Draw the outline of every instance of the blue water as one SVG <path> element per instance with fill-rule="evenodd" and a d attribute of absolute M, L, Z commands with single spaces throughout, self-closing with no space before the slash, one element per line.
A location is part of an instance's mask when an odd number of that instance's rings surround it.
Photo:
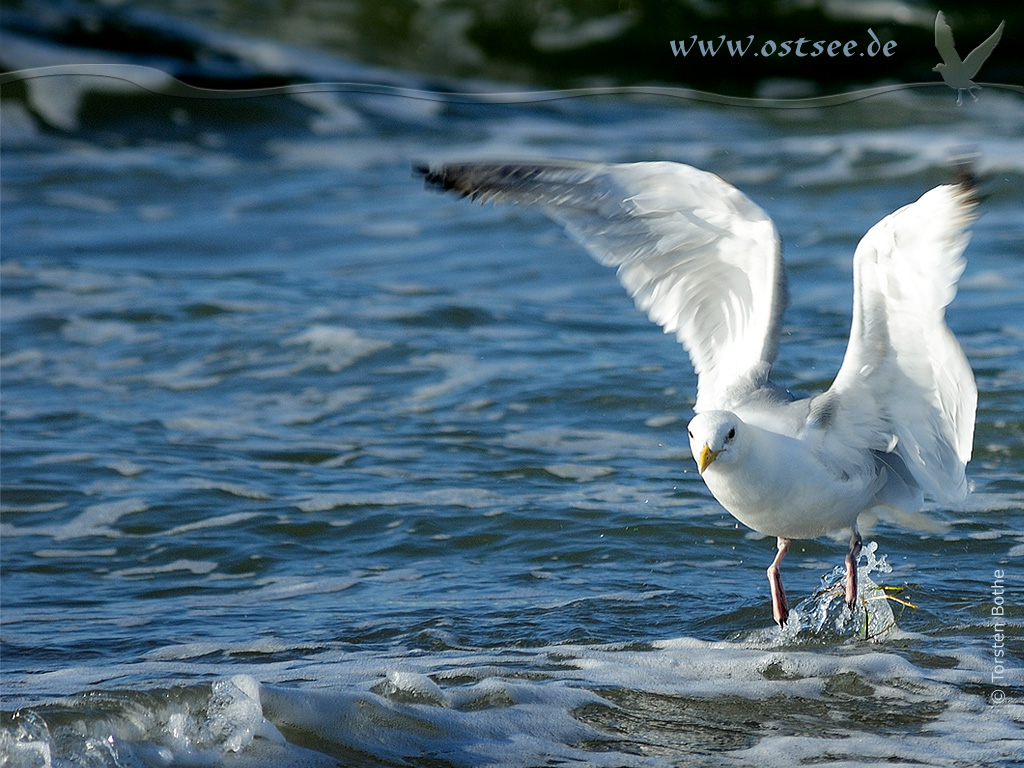
<path fill-rule="evenodd" d="M 834 107 L 788 111 L 721 107 L 685 99 L 615 95 L 512 105 L 464 104 L 338 92 L 217 101 L 162 96 L 94 79 L 81 100 L 58 89 L 3 98 L 2 359 L 2 755 L 6 765 L 790 765 L 794 764 L 1015 765 L 1024 749 L 1019 607 L 1007 606 L 1005 678 L 994 679 L 993 583 L 999 570 L 1014 602 L 1024 573 L 1024 261 L 1021 257 L 1024 101 L 994 89 L 957 109 L 952 92 L 901 92 Z M 409 163 L 444 158 L 551 156 L 615 161 L 678 160 L 720 173 L 772 213 L 784 238 L 792 298 L 775 378 L 804 394 L 827 386 L 841 360 L 849 327 L 852 251 L 868 226 L 950 177 L 948 161 L 971 148 L 986 196 L 967 251 L 968 267 L 948 317 L 978 376 L 979 406 L 970 496 L 963 510 L 929 506 L 917 523 L 879 519 L 868 535 L 892 569 L 874 573 L 916 609 L 889 601 L 896 626 L 814 625 L 815 589 L 842 561 L 845 545 L 829 539 L 796 543 L 783 569 L 792 603 L 809 600 L 785 632 L 773 628 L 764 573 L 775 544 L 742 528 L 714 502 L 695 471 L 685 436 L 696 383 L 683 350 L 635 311 L 614 278 L 534 210 L 473 205 L 424 192 Z"/>

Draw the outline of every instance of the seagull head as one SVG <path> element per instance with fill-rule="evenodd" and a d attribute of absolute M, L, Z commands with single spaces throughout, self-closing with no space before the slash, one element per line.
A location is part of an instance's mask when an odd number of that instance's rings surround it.
<path fill-rule="evenodd" d="M 687 426 L 692 455 L 697 463 L 699 471 L 702 475 L 712 462 L 731 463 L 739 458 L 737 447 L 742 444 L 743 422 L 733 413 L 726 411 L 707 411 L 696 415 Z"/>

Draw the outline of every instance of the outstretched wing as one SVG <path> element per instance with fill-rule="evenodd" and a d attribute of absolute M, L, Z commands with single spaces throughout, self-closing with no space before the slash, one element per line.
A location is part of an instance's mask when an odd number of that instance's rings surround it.
<path fill-rule="evenodd" d="M 617 268 L 618 277 L 638 307 L 686 347 L 698 376 L 697 411 L 726 407 L 734 397 L 764 382 L 776 354 L 786 294 L 780 243 L 774 224 L 764 211 L 719 176 L 670 161 L 621 165 L 539 161 L 534 163 L 456 163 L 417 168 L 429 184 L 483 201 L 510 201 L 541 206 L 550 217 L 563 224 L 599 263 Z"/>
<path fill-rule="evenodd" d="M 981 66 L 988 57 L 1000 39 L 1006 22 L 1001 22 L 993 34 L 971 52 L 964 60 L 964 65 L 968 78 L 973 78 L 978 72 Z"/>
<path fill-rule="evenodd" d="M 945 308 L 955 296 L 957 282 L 965 266 L 962 255 L 968 240 L 965 229 L 973 218 L 974 198 L 968 186 L 939 186 L 872 227 L 859 244 L 854 257 L 854 310 L 851 334 L 843 364 L 830 390 L 822 398 L 831 398 L 831 407 L 841 414 L 844 407 L 870 414 L 860 425 L 874 431 L 880 442 L 873 447 L 885 453 L 896 452 L 923 491 L 939 501 L 956 501 L 966 494 L 965 466 L 971 457 L 977 398 L 975 379 L 962 349 L 945 322 Z"/>
<path fill-rule="evenodd" d="M 935 33 L 935 45 L 944 63 L 948 66 L 954 66 L 959 67 L 962 63 L 959 55 L 956 50 L 952 30 L 946 21 L 943 13 L 939 11 L 936 16 L 934 29 Z"/>

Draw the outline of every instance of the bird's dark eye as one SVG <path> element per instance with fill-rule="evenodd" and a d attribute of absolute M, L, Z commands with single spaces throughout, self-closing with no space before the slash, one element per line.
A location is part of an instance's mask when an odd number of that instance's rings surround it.
<path fill-rule="evenodd" d="M 731 428 L 728 434 L 728 439 L 733 439 L 735 436 L 735 428 Z"/>
<path fill-rule="evenodd" d="M 694 437 L 692 430 L 688 430 L 688 434 L 691 439 Z"/>

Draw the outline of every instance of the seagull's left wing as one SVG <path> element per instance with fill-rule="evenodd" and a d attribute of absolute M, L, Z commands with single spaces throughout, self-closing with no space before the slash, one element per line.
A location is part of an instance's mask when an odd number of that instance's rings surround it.
<path fill-rule="evenodd" d="M 667 332 L 673 332 L 688 351 L 698 376 L 697 411 L 727 407 L 733 399 L 764 382 L 776 354 L 786 294 L 780 244 L 774 224 L 764 211 L 720 177 L 679 163 L 659 162 L 620 165 L 550 161 L 530 163 L 455 163 L 416 168 L 431 185 L 477 199 L 538 205 L 572 234 L 599 263 L 616 267 L 620 280 L 640 309 Z"/>
<path fill-rule="evenodd" d="M 916 202 L 893 213 L 871 228 L 859 243 L 854 256 L 854 314 L 848 347 L 840 370 L 830 390 L 819 398 L 817 407 L 845 432 L 847 441 L 873 433 L 877 451 L 898 453 L 921 489 L 937 500 L 956 501 L 966 495 L 965 465 L 971 458 L 977 398 L 975 378 L 961 347 L 945 322 L 945 309 L 955 295 L 957 281 L 966 265 L 962 257 L 968 238 L 965 229 L 973 218 L 975 199 L 969 186 L 945 185 L 929 191 Z"/>

